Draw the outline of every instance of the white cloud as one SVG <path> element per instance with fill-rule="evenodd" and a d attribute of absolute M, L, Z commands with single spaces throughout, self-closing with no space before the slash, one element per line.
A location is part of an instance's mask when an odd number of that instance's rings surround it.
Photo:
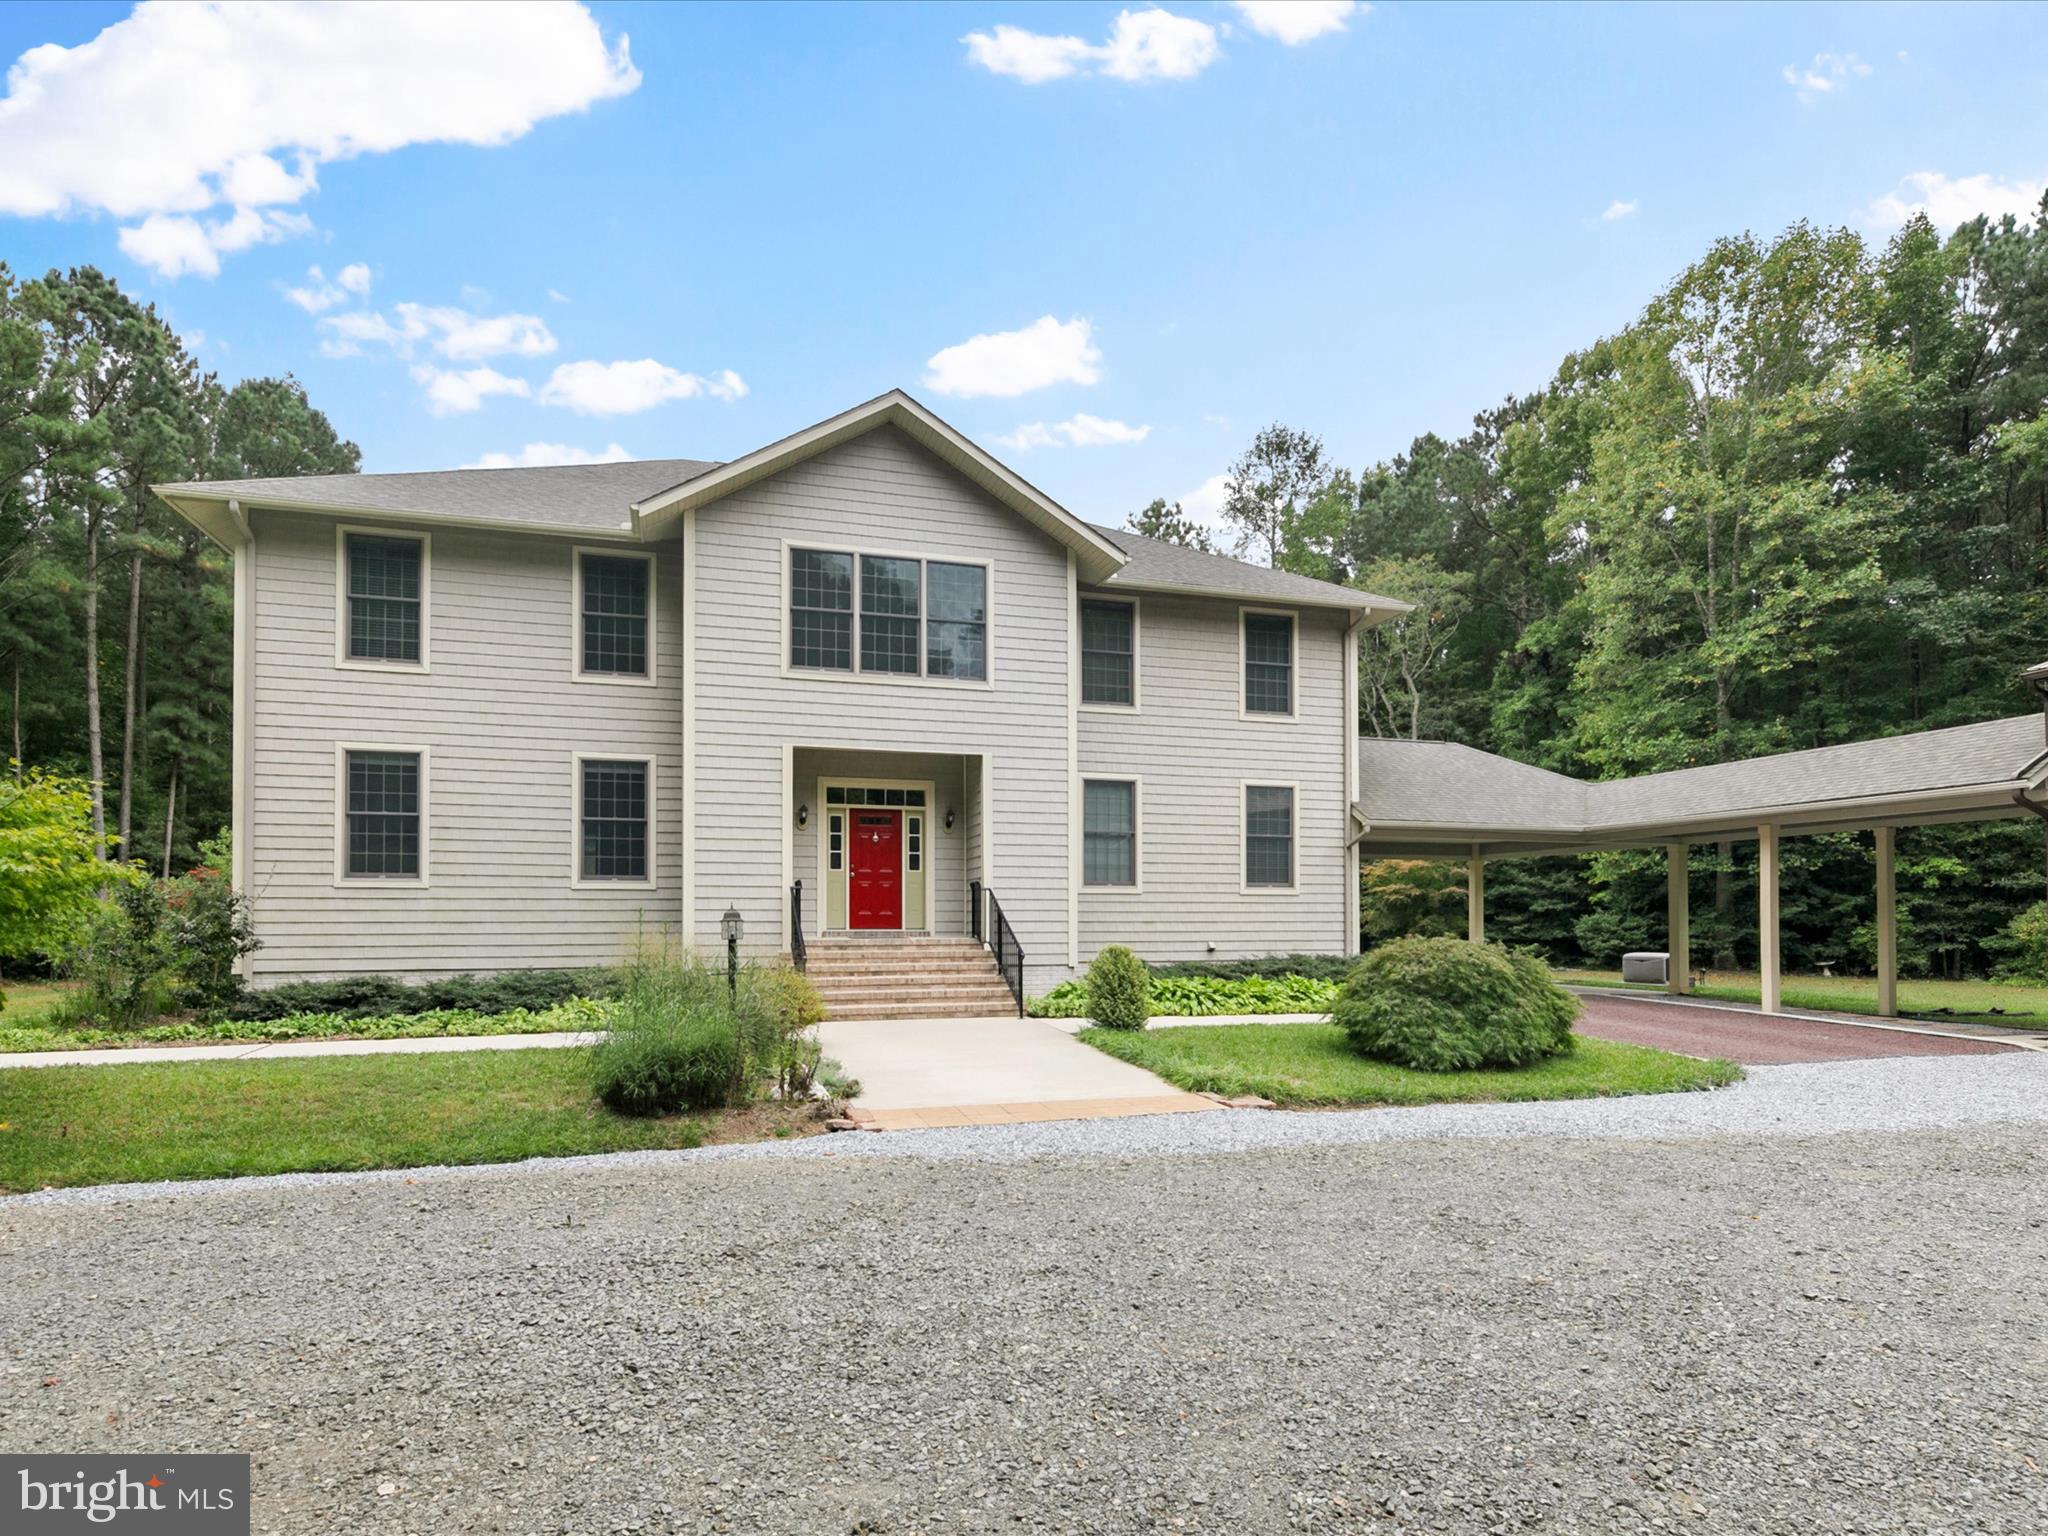
<path fill-rule="evenodd" d="M 1229 476 L 1227 472 L 1213 475 L 1191 490 L 1177 498 L 1182 511 L 1197 523 L 1212 528 L 1226 527 L 1220 512 L 1229 495 Z"/>
<path fill-rule="evenodd" d="M 563 443 L 528 442 L 517 453 L 490 452 L 461 467 L 490 469 L 614 463 L 630 461 L 633 457 L 620 443 L 612 442 L 603 449 L 594 451 Z"/>
<path fill-rule="evenodd" d="M 615 415 L 640 413 L 671 400 L 708 396 L 731 401 L 749 392 L 742 378 L 730 369 L 710 378 L 673 369 L 650 358 L 607 363 L 585 360 L 556 367 L 538 395 L 542 404 L 589 415 Z"/>
<path fill-rule="evenodd" d="M 31 217 L 100 212 L 126 221 L 119 244 L 131 258 L 166 276 L 217 273 L 221 254 L 311 230 L 303 215 L 278 212 L 316 192 L 321 166 L 424 142 L 495 146 L 520 138 L 539 122 L 633 90 L 641 83 L 623 34 L 610 46 L 585 6 L 566 0 L 526 3 L 296 4 L 281 0 L 143 1 L 129 16 L 74 47 L 46 44 L 24 51 L 9 72 L 0 108 L 0 214 Z"/>
<path fill-rule="evenodd" d="M 1040 34 L 1002 23 L 989 32 L 971 32 L 963 38 L 970 63 L 1029 84 L 1039 84 L 1087 71 L 1126 81 L 1193 78 L 1220 56 L 1217 30 L 1210 24 L 1154 7 L 1139 11 L 1120 11 L 1105 42 L 1096 45 L 1071 35 Z"/>
<path fill-rule="evenodd" d="M 2009 213 L 2021 220 L 2028 219 L 2039 209 L 2048 181 L 2006 181 L 1986 173 L 1953 179 L 1940 172 L 1917 172 L 1904 177 L 1897 189 L 1876 200 L 1868 211 L 1868 222 L 1877 229 L 1896 229 L 1916 214 L 1924 213 L 1934 225 L 1946 232 L 1984 213 L 1995 220 Z"/>
<path fill-rule="evenodd" d="M 371 284 L 371 273 L 367 264 L 355 263 L 342 268 L 332 281 L 328 279 L 319 265 L 308 267 L 306 285 L 285 289 L 285 298 L 310 314 L 318 314 L 348 301 L 352 297 L 366 297 Z"/>
<path fill-rule="evenodd" d="M 925 386 L 940 394 L 968 398 L 987 396 L 1012 397 L 1058 383 L 1090 385 L 1098 380 L 1101 355 L 1093 343 L 1091 322 L 1078 318 L 1061 323 L 1048 314 L 1021 330 L 978 335 L 936 353 L 928 359 Z"/>
<path fill-rule="evenodd" d="M 1809 103 L 1843 89 L 1852 78 L 1868 77 L 1873 68 L 1854 53 L 1821 52 L 1815 55 L 1811 64 L 1806 66 L 1786 66 L 1782 72 L 1784 80 L 1792 86 L 1801 101 Z"/>
<path fill-rule="evenodd" d="M 209 277 L 219 274 L 221 256 L 261 243 L 274 243 L 310 232 L 312 224 L 304 215 L 287 211 L 241 207 L 224 219 L 204 221 L 185 214 L 152 214 L 138 224 L 118 230 L 118 247 L 132 260 L 169 279 L 192 273 Z M 6 173 L 0 170 L 0 187 L 4 187 Z"/>
<path fill-rule="evenodd" d="M 423 341 L 439 354 L 456 361 L 476 361 L 495 356 L 539 357 L 555 352 L 560 344 L 540 317 L 517 313 L 482 315 L 454 306 L 431 306 L 405 302 L 394 305 L 391 316 L 368 310 L 325 316 L 318 322 L 327 335 L 320 348 L 328 356 L 356 356 L 368 345 L 379 345 L 406 357 Z M 362 280 L 366 288 L 369 274 L 364 269 Z"/>
<path fill-rule="evenodd" d="M 1149 425 L 1132 426 L 1119 420 L 1101 418 L 1085 413 L 1078 413 L 1067 420 L 1049 425 L 1041 421 L 1020 425 L 1013 433 L 996 438 L 997 443 L 1015 451 L 1026 451 L 1035 447 L 1127 445 L 1143 441 L 1151 430 Z"/>
<path fill-rule="evenodd" d="M 1639 212 L 1639 203 L 1634 200 L 1616 199 L 1610 203 L 1600 216 L 1603 221 L 1611 222 L 1629 219 Z"/>
<path fill-rule="evenodd" d="M 1297 46 L 1329 33 L 1343 31 L 1350 16 L 1364 14 L 1371 8 L 1354 0 L 1233 0 L 1233 5 L 1253 31 L 1291 46 Z"/>
<path fill-rule="evenodd" d="M 430 413 L 437 416 L 469 413 L 479 410 L 488 396 L 532 397 L 532 386 L 525 380 L 500 374 L 486 365 L 464 371 L 444 370 L 429 364 L 418 364 L 411 369 L 413 379 L 424 387 Z"/>
<path fill-rule="evenodd" d="M 571 302 L 568 297 L 557 289 L 549 288 L 546 295 L 550 301 L 559 304 L 567 304 Z"/>

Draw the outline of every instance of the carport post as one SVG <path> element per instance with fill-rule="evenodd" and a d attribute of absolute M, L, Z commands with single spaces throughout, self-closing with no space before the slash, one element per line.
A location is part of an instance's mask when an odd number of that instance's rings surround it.
<path fill-rule="evenodd" d="M 1877 882 L 1876 914 L 1878 997 L 1879 1016 L 1889 1018 L 1897 1016 L 1897 909 L 1895 874 L 1895 828 L 1888 826 L 1874 828 Z"/>
<path fill-rule="evenodd" d="M 1762 1011 L 1768 1015 L 1781 1012 L 1780 891 L 1779 831 L 1775 825 L 1765 824 L 1758 828 L 1759 850 L 1758 880 L 1759 918 L 1759 956 Z"/>
<path fill-rule="evenodd" d="M 1468 939 L 1475 943 L 1484 941 L 1484 860 L 1475 848 L 1468 861 Z"/>
<path fill-rule="evenodd" d="M 1688 844 L 1680 843 L 1667 844 L 1667 943 L 1669 954 L 1667 973 L 1667 991 L 1680 996 L 1691 992 L 1689 926 Z"/>

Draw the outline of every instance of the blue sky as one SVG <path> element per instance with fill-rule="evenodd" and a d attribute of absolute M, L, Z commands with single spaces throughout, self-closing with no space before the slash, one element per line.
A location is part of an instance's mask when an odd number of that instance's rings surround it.
<path fill-rule="evenodd" d="M 344 10 L 19 4 L 0 9 L 0 52 L 18 64 L 0 111 L 0 258 L 21 273 L 89 261 L 157 304 L 224 378 L 291 370 L 379 471 L 572 453 L 728 457 L 893 386 L 904 386 L 1076 511 L 1111 522 L 1153 497 L 1196 494 L 1270 420 L 1312 430 L 1355 468 L 1546 380 L 1565 352 L 1619 326 L 1717 235 L 1811 219 L 1884 236 L 1904 205 L 1925 203 L 1942 222 L 2036 200 L 2048 175 L 2048 8 L 2011 6 L 1374 7 L 1325 16 L 1177 2 L 1128 5 L 554 7 Z"/>

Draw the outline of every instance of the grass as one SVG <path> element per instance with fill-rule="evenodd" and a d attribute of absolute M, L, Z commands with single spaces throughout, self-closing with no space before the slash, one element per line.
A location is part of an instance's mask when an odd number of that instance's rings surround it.
<path fill-rule="evenodd" d="M 1329 1023 L 1182 1027 L 1140 1032 L 1085 1029 L 1078 1038 L 1109 1054 L 1147 1069 L 1188 1091 L 1259 1095 L 1284 1106 L 1315 1107 L 1416 1105 L 1452 1102 L 1515 1102 L 1699 1090 L 1727 1085 L 1740 1078 L 1742 1069 L 1727 1061 L 1701 1061 L 1649 1048 L 1580 1036 L 1575 1051 L 1522 1070 L 1427 1073 L 1371 1060 L 1355 1053 L 1341 1028 Z"/>
<path fill-rule="evenodd" d="M 583 1050 L 534 1049 L 448 1054 L 0 1069 L 0 1190 L 15 1192 L 53 1186 L 490 1162 L 655 1148 L 691 1148 L 710 1141 L 780 1135 L 812 1126 L 797 1113 L 758 1107 L 732 1115 L 631 1119 L 606 1111 L 593 1097 Z"/>
<path fill-rule="evenodd" d="M 1899 983 L 1899 1004 L 1902 1014 L 1949 1016 L 2037 1027 L 2048 1026 L 2048 988 L 1979 980 L 1953 981 L 1902 978 Z M 1874 977 L 1787 975 L 1780 986 L 1783 1004 L 1810 1010 L 1875 1015 L 1878 1009 Z M 1756 1003 L 1762 994 L 1756 973 L 1710 972 L 1708 983 L 1695 990 L 1698 997 Z M 1568 985 L 1621 987 L 1618 971 L 1561 970 L 1553 972 L 1557 980 Z"/>
<path fill-rule="evenodd" d="M 0 1027 L 30 1023 L 50 1009 L 71 990 L 71 984 L 51 981 L 0 981 L 0 997 L 4 997 L 4 1004 L 0 1004 Z"/>

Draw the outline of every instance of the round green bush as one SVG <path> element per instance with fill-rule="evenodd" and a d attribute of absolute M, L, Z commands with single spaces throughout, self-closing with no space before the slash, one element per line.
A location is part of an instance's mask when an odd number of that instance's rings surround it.
<path fill-rule="evenodd" d="M 1580 1009 L 1576 998 L 1554 983 L 1541 959 L 1496 945 L 1449 938 L 1403 938 L 1372 950 L 1355 965 L 1340 991 L 1332 1016 L 1361 1054 L 1407 1067 L 1433 1072 L 1523 1066 L 1571 1050 L 1572 1025 Z"/>
<path fill-rule="evenodd" d="M 1108 946 L 1098 953 L 1091 964 L 1086 979 L 1088 1015 L 1095 1023 L 1108 1028 L 1141 1031 L 1150 1015 L 1150 972 L 1131 950 L 1121 946 Z"/>
<path fill-rule="evenodd" d="M 616 1021 L 608 1037 L 593 1049 L 592 1086 L 600 1101 L 624 1115 L 648 1116 L 721 1107 L 729 1101 L 739 1061 L 735 1022 L 728 1014 L 707 1010 L 662 1020 Z"/>

